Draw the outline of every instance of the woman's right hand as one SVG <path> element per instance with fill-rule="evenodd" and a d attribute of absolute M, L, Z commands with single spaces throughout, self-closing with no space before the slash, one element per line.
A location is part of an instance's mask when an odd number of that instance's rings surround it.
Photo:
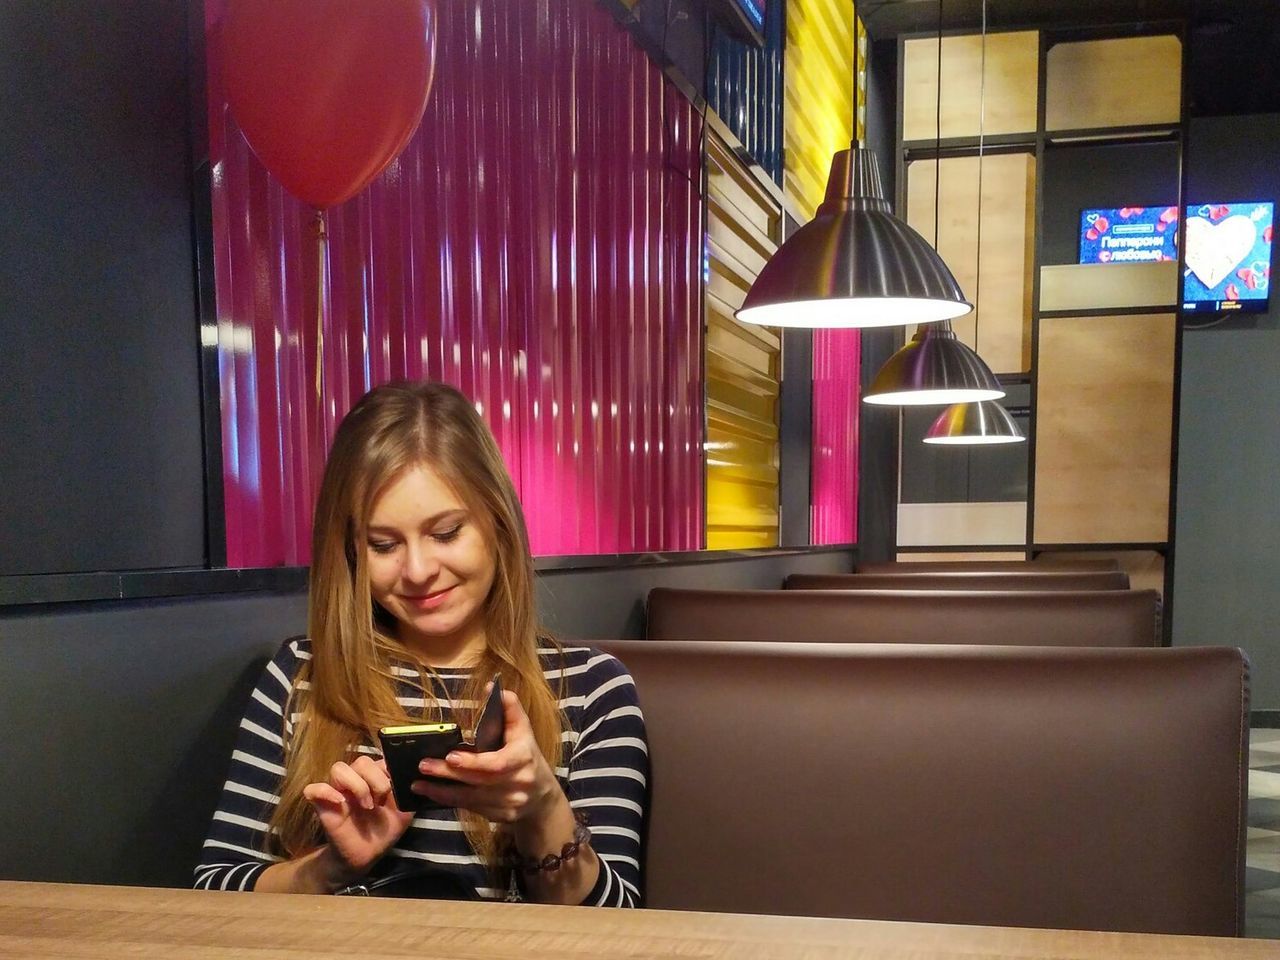
<path fill-rule="evenodd" d="M 352 763 L 338 762 L 331 767 L 328 782 L 312 783 L 304 787 L 303 795 L 312 805 L 328 838 L 330 859 L 337 875 L 332 878 L 335 886 L 343 886 L 360 878 L 398 841 L 411 824 L 414 814 L 400 811 L 395 801 L 390 778 L 385 763 L 362 755 Z"/>

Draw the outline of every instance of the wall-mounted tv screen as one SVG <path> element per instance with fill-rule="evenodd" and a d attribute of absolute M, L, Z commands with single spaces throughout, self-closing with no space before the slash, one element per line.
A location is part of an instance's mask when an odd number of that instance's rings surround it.
<path fill-rule="evenodd" d="M 1274 203 L 1259 201 L 1194 204 L 1186 208 L 1186 250 L 1182 289 L 1182 309 L 1187 312 L 1265 311 L 1268 307 L 1274 219 Z M 1159 205 L 1085 209 L 1081 212 L 1079 262 L 1083 264 L 1178 260 L 1178 211 L 1176 206 Z"/>
<path fill-rule="evenodd" d="M 710 0 L 710 4 L 719 21 L 732 36 L 761 45 L 764 41 L 764 25 L 767 0 Z"/>
<path fill-rule="evenodd" d="M 1274 203 L 1253 201 L 1194 205 L 1187 208 L 1185 265 L 1182 299 L 1184 312 L 1266 311 L 1268 305 L 1274 213 Z"/>
<path fill-rule="evenodd" d="M 1178 211 L 1177 206 L 1128 206 L 1120 208 L 1093 208 L 1081 212 L 1079 263 L 1143 262 L 1177 259 Z"/>

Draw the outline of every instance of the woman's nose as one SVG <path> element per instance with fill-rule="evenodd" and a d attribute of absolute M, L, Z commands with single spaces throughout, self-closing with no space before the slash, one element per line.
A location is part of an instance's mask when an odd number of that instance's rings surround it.
<path fill-rule="evenodd" d="M 416 584 L 425 584 L 434 578 L 439 571 L 440 565 L 434 551 L 429 544 L 414 541 L 407 544 L 406 561 L 401 573 L 405 579 Z"/>

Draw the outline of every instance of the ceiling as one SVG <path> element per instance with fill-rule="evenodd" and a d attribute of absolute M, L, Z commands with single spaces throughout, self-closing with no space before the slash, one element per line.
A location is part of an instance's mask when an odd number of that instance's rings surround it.
<path fill-rule="evenodd" d="M 1006 29 L 1016 27 L 1071 27 L 1170 20 L 1190 21 L 1190 113 L 1201 116 L 1280 112 L 1280 9 L 1275 0 L 987 0 L 989 29 Z M 937 29 L 939 0 L 861 0 L 857 9 L 873 40 L 888 39 L 903 33 L 929 32 Z M 943 29 L 980 29 L 982 0 L 943 0 Z"/>

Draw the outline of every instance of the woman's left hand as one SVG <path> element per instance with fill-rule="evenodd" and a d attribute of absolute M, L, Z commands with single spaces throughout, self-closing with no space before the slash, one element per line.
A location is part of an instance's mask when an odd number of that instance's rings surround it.
<path fill-rule="evenodd" d="M 420 763 L 420 773 L 452 780 L 457 784 L 445 785 L 418 779 L 411 786 L 412 791 L 447 806 L 463 808 L 479 814 L 492 822 L 512 824 L 540 817 L 550 810 L 563 795 L 554 773 L 537 745 L 530 722 L 516 694 L 504 689 L 502 696 L 504 712 L 504 745 L 498 750 L 485 753 L 453 751 L 444 760 L 426 759 Z"/>

